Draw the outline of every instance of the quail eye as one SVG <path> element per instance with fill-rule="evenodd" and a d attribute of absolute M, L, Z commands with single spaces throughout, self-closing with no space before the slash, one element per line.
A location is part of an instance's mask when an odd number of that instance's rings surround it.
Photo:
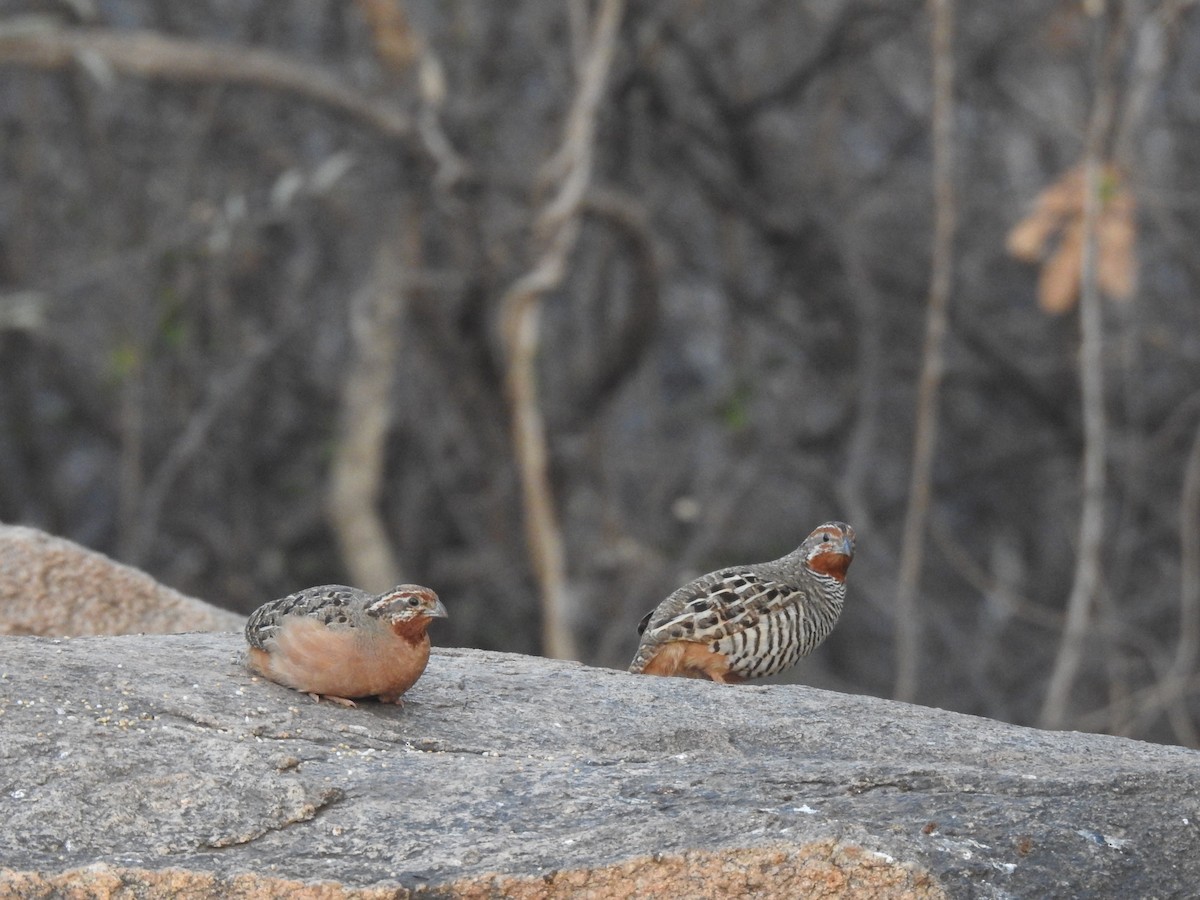
<path fill-rule="evenodd" d="M 419 605 L 419 598 L 415 596 L 410 596 L 408 599 L 408 605 L 411 607 L 415 607 Z"/>
<path fill-rule="evenodd" d="M 829 533 L 824 533 L 822 536 L 822 542 L 830 542 L 832 539 Z"/>

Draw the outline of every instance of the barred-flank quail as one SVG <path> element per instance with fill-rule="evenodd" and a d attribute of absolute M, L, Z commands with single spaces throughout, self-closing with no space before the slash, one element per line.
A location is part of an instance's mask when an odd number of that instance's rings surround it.
<path fill-rule="evenodd" d="M 845 596 L 845 575 L 854 555 L 855 535 L 851 526 L 841 522 L 827 522 L 813 531 L 795 551 L 773 562 L 725 568 L 697 578 L 674 592 L 642 620 L 638 630 L 643 637 L 629 669 L 631 673 L 702 678 L 728 683 L 775 674 L 814 650 L 832 630 L 841 613 Z"/>

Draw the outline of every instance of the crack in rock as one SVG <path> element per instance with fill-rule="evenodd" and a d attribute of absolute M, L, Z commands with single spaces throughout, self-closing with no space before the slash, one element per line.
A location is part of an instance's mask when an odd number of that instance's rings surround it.
<path fill-rule="evenodd" d="M 257 840 L 268 834 L 282 831 L 294 825 L 311 821 L 324 809 L 331 807 L 345 798 L 345 792 L 338 788 L 329 788 L 322 791 L 314 802 L 305 803 L 296 808 L 289 816 L 276 823 L 265 826 L 250 833 L 210 838 L 202 843 L 202 847 L 210 849 L 219 849 L 245 845 Z"/>

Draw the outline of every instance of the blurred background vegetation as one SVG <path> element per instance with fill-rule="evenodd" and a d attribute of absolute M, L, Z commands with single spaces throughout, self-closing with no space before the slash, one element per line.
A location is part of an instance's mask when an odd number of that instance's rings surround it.
<path fill-rule="evenodd" d="M 1184 0 L 614 2 L 530 0 L 1 0 L 0 22 L 0 521 L 39 526 L 141 567 L 175 588 L 242 612 L 305 585 L 345 581 L 378 590 L 402 579 L 433 585 L 452 611 L 434 641 L 626 665 L 638 619 L 682 580 L 720 566 L 782 556 L 824 519 L 847 519 L 860 534 L 845 616 L 829 642 L 785 679 L 884 695 L 1015 721 L 1198 744 L 1200 620 L 1200 11 Z"/>

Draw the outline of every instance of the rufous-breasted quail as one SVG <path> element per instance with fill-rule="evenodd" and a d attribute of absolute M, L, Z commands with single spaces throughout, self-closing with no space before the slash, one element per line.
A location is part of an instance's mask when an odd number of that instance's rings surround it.
<path fill-rule="evenodd" d="M 245 627 L 250 667 L 265 677 L 302 692 L 352 707 L 354 698 L 375 697 L 392 704 L 417 681 L 425 669 L 431 652 L 427 628 L 432 619 L 447 616 L 447 611 L 433 590 L 419 585 L 402 584 L 378 595 L 342 585 L 327 585 L 309 588 L 264 604 L 252 613 Z"/>

